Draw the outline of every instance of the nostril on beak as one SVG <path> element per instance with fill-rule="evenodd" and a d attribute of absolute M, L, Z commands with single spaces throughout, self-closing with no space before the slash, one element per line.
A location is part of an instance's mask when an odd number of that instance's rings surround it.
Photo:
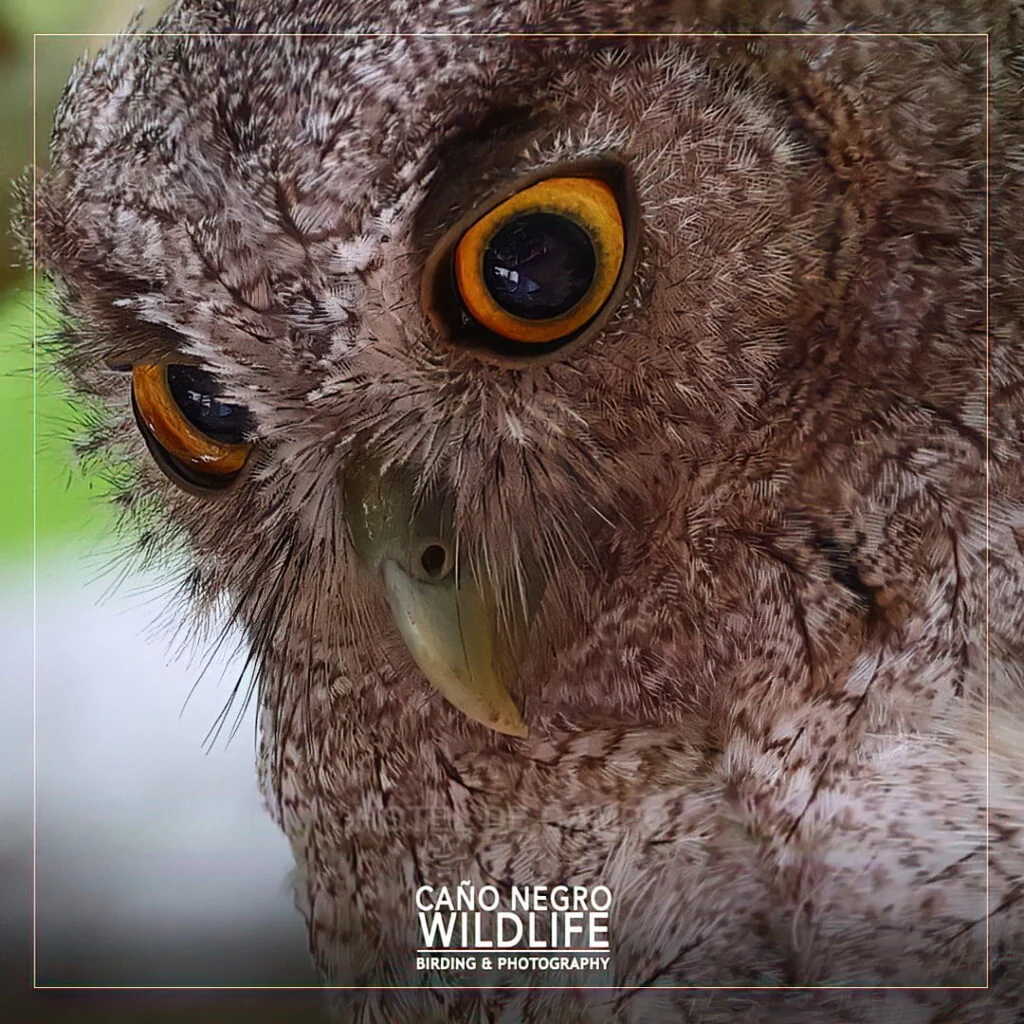
<path fill-rule="evenodd" d="M 431 543 L 424 548 L 420 556 L 420 563 L 423 570 L 431 579 L 437 580 L 446 575 L 450 566 L 450 562 L 447 549 L 443 545 L 436 543 Z"/>

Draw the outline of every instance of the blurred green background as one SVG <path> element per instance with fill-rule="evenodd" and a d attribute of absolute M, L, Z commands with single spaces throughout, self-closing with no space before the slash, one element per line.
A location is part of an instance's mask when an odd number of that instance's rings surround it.
<path fill-rule="evenodd" d="M 33 326 L 31 276 L 16 250 L 9 226 L 14 199 L 11 184 L 32 162 L 45 167 L 51 116 L 74 61 L 85 52 L 96 53 L 105 37 L 75 37 L 64 33 L 113 33 L 123 28 L 139 4 L 133 0 L 0 0 L 0 140 L 0 228 L 0 449 L 7 472 L 6 500 L 0 501 L 0 571 L 29 565 L 32 539 L 33 365 L 32 348 Z M 109 523 L 100 483 L 85 476 L 72 462 L 69 439 L 75 429 L 76 415 L 60 383 L 40 367 L 37 375 L 37 518 L 40 553 L 68 544 L 88 549 Z M 164 3 L 149 4 L 144 21 L 152 24 Z M 50 321 L 42 289 L 40 330 Z M 33 126 L 36 130 L 37 152 L 33 155 Z M 58 33 L 34 39 L 36 33 Z"/>

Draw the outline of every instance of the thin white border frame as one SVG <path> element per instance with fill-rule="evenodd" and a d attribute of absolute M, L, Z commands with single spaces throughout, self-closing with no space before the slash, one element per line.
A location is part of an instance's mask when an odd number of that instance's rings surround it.
<path fill-rule="evenodd" d="M 37 209 L 38 187 L 38 41 L 42 38 L 78 38 L 116 40 L 126 33 L 34 33 L 32 63 L 32 316 L 32 488 L 32 908 L 32 989 L 38 991 L 434 991 L 604 991 L 616 992 L 659 991 L 987 991 L 991 986 L 990 797 L 990 645 L 989 641 L 991 536 L 990 393 L 990 214 L 991 38 L 990 32 L 484 32 L 429 31 L 419 32 L 167 32 L 143 31 L 131 35 L 185 38 L 333 38 L 344 39 L 381 38 L 725 38 L 956 38 L 985 40 L 983 277 L 985 354 L 984 359 L 985 561 L 984 703 L 985 719 L 985 985 L 646 985 L 620 986 L 570 985 L 402 985 L 380 986 L 328 985 L 40 985 L 38 979 L 37 828 L 38 824 L 37 749 L 37 429 L 38 313 Z"/>

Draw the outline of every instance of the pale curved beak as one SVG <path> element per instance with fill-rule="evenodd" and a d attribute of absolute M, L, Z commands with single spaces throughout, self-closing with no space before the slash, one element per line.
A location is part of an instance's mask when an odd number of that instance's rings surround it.
<path fill-rule="evenodd" d="M 502 734 L 525 738 L 529 731 L 508 691 L 515 674 L 515 655 L 523 640 L 529 609 L 519 621 L 498 628 L 497 595 L 490 581 L 477 579 L 461 562 L 456 545 L 451 502 L 442 497 L 429 496 L 417 504 L 414 494 L 415 479 L 409 471 L 393 467 L 382 473 L 376 461 L 366 461 L 348 469 L 345 476 L 345 517 L 354 549 L 365 566 L 380 578 L 398 629 L 414 661 L 432 685 L 455 707 L 472 719 Z"/>

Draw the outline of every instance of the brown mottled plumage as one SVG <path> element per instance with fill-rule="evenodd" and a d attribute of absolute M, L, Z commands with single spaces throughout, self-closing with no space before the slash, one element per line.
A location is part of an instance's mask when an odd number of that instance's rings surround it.
<path fill-rule="evenodd" d="M 188 548 L 182 587 L 194 614 L 222 607 L 247 630 L 259 671 L 263 790 L 296 855 L 298 898 L 325 982 L 415 985 L 416 884 L 607 884 L 615 894 L 612 967 L 590 984 L 984 986 L 893 992 L 623 991 L 377 992 L 338 1001 L 364 1021 L 801 1021 L 1016 1021 L 1024 1010 L 1024 762 L 1024 513 L 1022 371 L 1024 29 L 1017 5 L 667 3 L 219 2 L 179 2 L 157 29 L 192 37 L 127 35 L 75 73 L 60 112 L 36 210 L 39 260 L 56 282 L 69 326 L 56 354 L 81 392 L 99 397 L 103 421 L 82 447 L 134 467 L 119 500 L 144 519 L 147 551 L 177 530 Z M 423 266 L 444 232 L 496 193 L 571 161 L 612 154 L 636 181 L 640 250 L 625 293 L 594 337 L 541 365 L 496 366 L 443 340 L 420 302 Z M 363 458 L 394 459 L 424 492 L 448 496 L 463 557 L 503 594 L 534 569 L 546 582 L 511 691 L 531 734 L 512 739 L 468 720 L 428 686 L 399 636 L 378 580 L 358 562 L 346 531 L 345 474 Z M 258 442 L 249 472 L 215 501 L 176 489 L 153 465 L 133 423 L 126 368 L 177 354 L 200 359 L 253 415 Z M 991 167 L 986 171 L 986 38 L 817 37 L 810 32 L 913 30 L 991 33 Z M 800 33 L 767 38 L 626 35 L 692 29 Z M 391 33 L 346 38 L 220 35 L 271 31 Z M 537 30 L 617 35 L 528 36 Z"/>

